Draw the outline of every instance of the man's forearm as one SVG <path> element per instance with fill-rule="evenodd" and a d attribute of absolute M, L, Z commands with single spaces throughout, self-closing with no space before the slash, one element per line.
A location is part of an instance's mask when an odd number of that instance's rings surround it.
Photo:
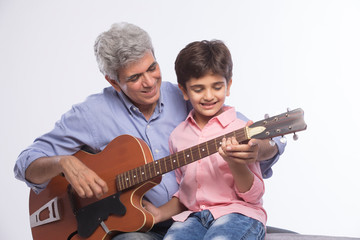
<path fill-rule="evenodd" d="M 60 163 L 60 159 L 68 156 L 55 156 L 53 157 L 43 157 L 39 158 L 32 162 L 26 170 L 25 173 L 25 178 L 30 182 L 36 184 L 42 184 L 50 180 L 54 177 L 58 175 L 62 172 L 62 169 Z"/>
<path fill-rule="evenodd" d="M 258 157 L 257 161 L 262 161 L 267 160 L 272 158 L 279 152 L 278 148 L 276 144 L 273 147 L 270 143 L 270 141 L 269 139 L 265 139 L 263 140 L 258 140 L 258 142 L 260 149 L 258 156 Z"/>

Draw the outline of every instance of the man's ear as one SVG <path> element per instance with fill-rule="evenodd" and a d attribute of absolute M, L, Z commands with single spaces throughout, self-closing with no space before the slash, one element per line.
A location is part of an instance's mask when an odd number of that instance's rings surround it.
<path fill-rule="evenodd" d="M 105 78 L 111 85 L 116 91 L 121 92 L 121 89 L 117 81 L 112 79 L 107 75 L 105 75 Z"/>
<path fill-rule="evenodd" d="M 181 85 L 179 83 L 178 86 L 180 89 L 182 91 L 184 100 L 187 100 L 185 101 L 189 100 L 189 97 L 188 97 L 186 89 Z"/>
<path fill-rule="evenodd" d="M 230 90 L 232 83 L 232 78 L 230 79 L 229 80 L 227 84 L 227 90 L 226 88 L 227 92 L 226 90 L 226 96 L 229 96 L 230 94 Z"/>

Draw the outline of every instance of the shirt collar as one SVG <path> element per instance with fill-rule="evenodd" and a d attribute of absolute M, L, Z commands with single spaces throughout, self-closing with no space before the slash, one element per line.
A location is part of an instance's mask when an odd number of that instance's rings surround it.
<path fill-rule="evenodd" d="M 223 110 L 224 110 L 221 114 L 210 119 L 208 123 L 206 124 L 210 124 L 214 122 L 215 121 L 219 122 L 222 126 L 222 127 L 226 127 L 228 125 L 236 119 L 236 112 L 234 107 L 227 106 L 223 106 Z M 188 115 L 185 121 L 195 123 L 196 125 L 196 122 L 193 115 L 194 113 L 194 108 Z"/>

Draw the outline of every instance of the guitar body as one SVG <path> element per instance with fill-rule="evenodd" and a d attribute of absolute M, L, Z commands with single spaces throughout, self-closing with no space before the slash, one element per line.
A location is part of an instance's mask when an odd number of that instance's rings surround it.
<path fill-rule="evenodd" d="M 226 134 L 163 158 L 153 161 L 151 152 L 143 140 L 127 135 L 120 136 L 111 141 L 103 151 L 93 155 L 80 150 L 75 156 L 91 169 L 95 171 L 107 184 L 110 191 L 100 199 L 94 198 L 79 198 L 74 192 L 65 178 L 61 176 L 54 177 L 45 189 L 38 195 L 31 191 L 29 205 L 32 234 L 34 240 L 79 240 L 83 239 L 96 240 L 102 239 L 109 240 L 119 232 L 149 231 L 153 226 L 154 221 L 153 216 L 142 207 L 142 199 L 145 193 L 153 187 L 160 183 L 162 174 L 198 160 L 217 152 L 223 138 L 235 137 L 240 142 L 247 141 L 252 138 L 259 139 L 265 139 L 305 130 L 307 126 L 303 119 L 304 113 L 302 109 L 298 109 L 259 121 L 251 125 Z"/>
<path fill-rule="evenodd" d="M 52 179 L 46 188 L 38 195 L 31 191 L 30 192 L 29 210 L 32 222 L 33 219 L 41 223 L 37 226 L 32 226 L 32 234 L 34 240 L 40 240 L 89 239 L 91 240 L 110 239 L 119 232 L 148 231 L 153 227 L 153 216 L 143 208 L 141 203 L 144 195 L 148 190 L 160 183 L 161 176 L 149 181 L 139 184 L 120 193 L 120 202 L 125 206 L 126 212 L 122 217 L 111 213 L 103 222 L 106 226 L 105 228 L 99 225 L 93 233 L 88 237 L 82 237 L 77 234 L 78 223 L 74 211 L 75 211 L 118 193 L 115 176 L 118 174 L 143 165 L 153 161 L 152 154 L 145 142 L 140 139 L 127 135 L 122 135 L 111 141 L 103 151 L 97 154 L 90 154 L 83 151 L 80 151 L 73 155 L 79 159 L 87 166 L 94 171 L 107 183 L 109 190 L 107 194 L 100 199 L 94 198 L 79 198 L 70 187 L 64 176 L 58 176 Z M 57 197 L 56 204 L 51 200 Z M 52 220 L 56 214 L 58 220 Z M 48 219 L 50 223 L 42 223 Z"/>

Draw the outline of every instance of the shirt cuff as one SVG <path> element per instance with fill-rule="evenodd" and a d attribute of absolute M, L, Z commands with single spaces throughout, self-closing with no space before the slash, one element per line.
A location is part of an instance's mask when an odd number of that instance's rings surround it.
<path fill-rule="evenodd" d="M 281 155 L 282 155 L 284 151 L 286 146 L 286 142 L 284 143 L 280 142 L 281 137 L 277 137 L 273 139 L 278 148 L 278 152 L 273 158 L 266 160 L 260 162 L 260 166 L 263 178 L 265 179 L 270 178 L 273 174 L 272 167 L 278 160 L 280 156 Z"/>

